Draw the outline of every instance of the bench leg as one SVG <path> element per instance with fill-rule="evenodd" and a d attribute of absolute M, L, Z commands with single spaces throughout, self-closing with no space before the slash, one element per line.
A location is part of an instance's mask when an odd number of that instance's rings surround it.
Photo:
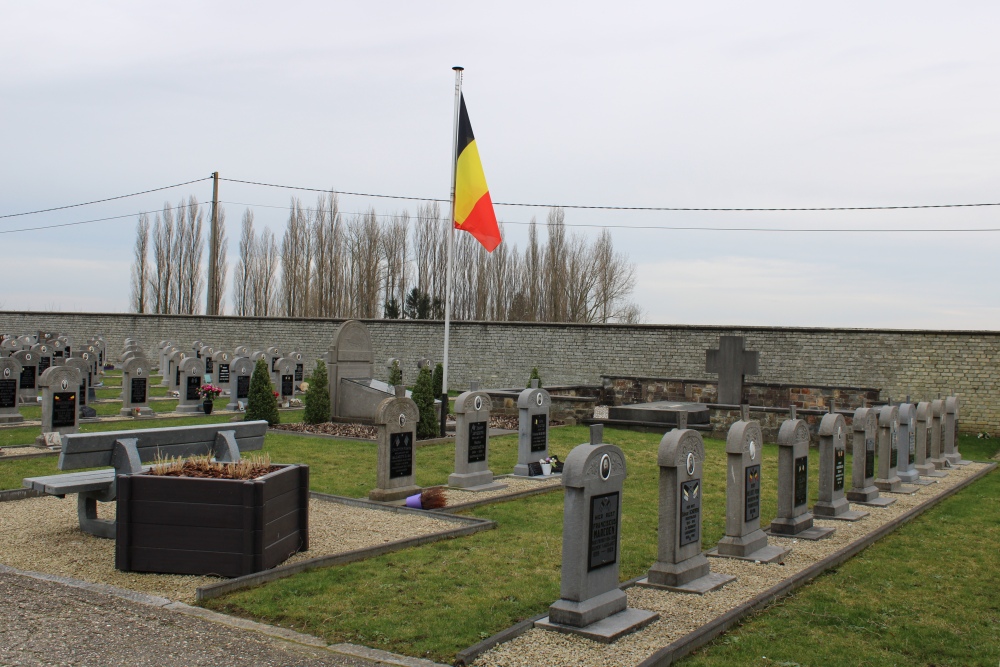
<path fill-rule="evenodd" d="M 102 538 L 114 539 L 116 536 L 116 525 L 115 521 L 99 519 L 97 517 L 96 498 L 81 492 L 78 496 L 78 517 L 81 530 L 86 533 Z"/>

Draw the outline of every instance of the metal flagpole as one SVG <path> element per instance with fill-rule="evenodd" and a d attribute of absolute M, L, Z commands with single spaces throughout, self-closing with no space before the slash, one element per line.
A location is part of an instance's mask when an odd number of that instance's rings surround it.
<path fill-rule="evenodd" d="M 446 271 L 445 316 L 443 365 L 440 425 L 440 433 L 443 438 L 446 430 L 446 417 L 449 405 L 448 392 L 449 349 L 450 335 L 452 269 L 452 262 L 454 239 L 455 193 L 456 186 L 457 148 L 463 68 L 455 65 L 455 94 L 453 139 L 451 155 L 451 170 L 450 207 L 448 222 L 449 230 Z"/>

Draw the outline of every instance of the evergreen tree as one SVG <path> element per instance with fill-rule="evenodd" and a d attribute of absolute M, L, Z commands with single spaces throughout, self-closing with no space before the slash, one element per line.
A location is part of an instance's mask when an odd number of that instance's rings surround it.
<path fill-rule="evenodd" d="M 542 383 L 537 367 L 533 367 L 530 375 L 529 380 L 527 387 L 530 388 L 531 386 L 531 380 L 538 380 L 538 387 L 542 389 Z"/>
<path fill-rule="evenodd" d="M 245 417 L 246 421 L 259 420 L 266 420 L 269 425 L 273 426 L 279 423 L 278 405 L 270 379 L 267 363 L 262 359 L 258 359 L 254 368 L 251 378 Z"/>
<path fill-rule="evenodd" d="M 432 438 L 438 436 L 439 423 L 435 411 L 431 372 L 427 366 L 421 368 L 412 394 L 412 398 L 418 407 L 419 415 L 419 422 L 417 426 L 417 435 L 419 439 Z"/>
<path fill-rule="evenodd" d="M 309 386 L 305 396 L 304 422 L 308 424 L 317 424 L 330 421 L 330 413 L 331 409 L 327 370 L 325 364 L 322 360 L 318 360 L 315 368 L 309 379 Z"/>
<path fill-rule="evenodd" d="M 388 385 L 395 386 L 402 385 L 403 381 L 402 372 L 398 360 L 394 360 L 390 368 Z"/>

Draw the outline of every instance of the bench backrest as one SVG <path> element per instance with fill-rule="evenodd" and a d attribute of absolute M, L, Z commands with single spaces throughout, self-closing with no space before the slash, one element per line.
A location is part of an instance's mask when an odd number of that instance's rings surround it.
<path fill-rule="evenodd" d="M 60 470 L 71 470 L 115 465 L 113 458 L 116 440 L 135 439 L 139 458 L 142 463 L 153 462 L 156 458 L 181 457 L 211 454 L 217 450 L 218 433 L 226 431 L 233 431 L 239 451 L 261 450 L 268 425 L 265 420 L 134 430 L 63 435 L 61 452 L 58 465 Z"/>

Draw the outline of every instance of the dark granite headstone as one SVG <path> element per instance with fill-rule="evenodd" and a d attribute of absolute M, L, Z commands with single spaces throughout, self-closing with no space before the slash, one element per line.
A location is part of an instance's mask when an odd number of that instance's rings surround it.
<path fill-rule="evenodd" d="M 544 452 L 547 448 L 547 414 L 532 414 L 531 421 L 530 448 L 531 452 Z"/>
<path fill-rule="evenodd" d="M 800 457 L 795 460 L 794 479 L 794 505 L 798 506 L 806 504 L 807 500 L 808 462 L 808 457 Z"/>
<path fill-rule="evenodd" d="M 747 466 L 745 470 L 744 521 L 749 522 L 759 518 L 760 502 L 760 464 L 757 465 Z"/>
<path fill-rule="evenodd" d="M 298 363 L 295 367 L 294 376 L 295 382 L 302 382 L 304 379 L 304 364 Z"/>
<path fill-rule="evenodd" d="M 20 376 L 20 387 L 23 389 L 36 389 L 36 366 L 23 366 Z"/>
<path fill-rule="evenodd" d="M 590 506 L 589 541 L 588 548 L 589 558 L 588 571 L 616 563 L 619 525 L 619 507 L 620 495 L 618 491 L 606 494 L 592 496 Z"/>
<path fill-rule="evenodd" d="M 131 379 L 131 388 L 130 392 L 131 396 L 130 401 L 135 404 L 144 404 L 147 399 L 147 386 L 148 382 L 147 378 L 138 377 Z"/>
<path fill-rule="evenodd" d="M 214 372 L 214 363 L 211 357 L 205 357 L 205 372 L 210 374 Z"/>
<path fill-rule="evenodd" d="M 679 543 L 682 547 L 698 541 L 700 537 L 701 483 L 700 478 L 681 483 L 681 496 L 679 500 L 680 510 Z"/>
<path fill-rule="evenodd" d="M 239 376 L 237 379 L 237 399 L 248 399 L 251 376 L 247 375 L 248 376 Z"/>
<path fill-rule="evenodd" d="M 42 356 L 39 358 L 38 369 L 38 373 L 39 375 L 51 366 L 52 357 L 46 356 Z"/>
<path fill-rule="evenodd" d="M 413 474 L 412 463 L 412 450 L 413 446 L 412 435 L 410 432 L 393 433 L 390 438 L 389 477 L 392 479 L 409 476 Z"/>
<path fill-rule="evenodd" d="M 282 397 L 291 397 L 294 393 L 294 384 L 292 375 L 281 375 L 281 393 Z"/>
<path fill-rule="evenodd" d="M 76 425 L 76 412 L 77 408 L 76 397 L 76 392 L 54 392 L 52 402 L 52 428 L 69 427 Z"/>
<path fill-rule="evenodd" d="M 470 422 L 468 425 L 468 463 L 473 463 L 485 461 L 487 454 L 487 422 Z"/>
<path fill-rule="evenodd" d="M 846 465 L 845 449 L 837 449 L 833 452 L 835 457 L 834 464 L 834 479 L 833 488 L 838 491 L 843 490 L 845 485 Z"/>
<path fill-rule="evenodd" d="M 217 382 L 221 384 L 228 384 L 230 381 L 230 365 L 221 363 L 218 366 L 218 373 Z"/>
<path fill-rule="evenodd" d="M 187 377 L 186 387 L 186 391 L 185 395 L 187 400 L 196 400 L 200 398 L 199 394 L 202 378 L 195 376 Z"/>
<path fill-rule="evenodd" d="M 13 408 L 17 406 L 18 390 L 18 384 L 17 380 L 11 379 L 0 380 L 0 408 Z"/>

